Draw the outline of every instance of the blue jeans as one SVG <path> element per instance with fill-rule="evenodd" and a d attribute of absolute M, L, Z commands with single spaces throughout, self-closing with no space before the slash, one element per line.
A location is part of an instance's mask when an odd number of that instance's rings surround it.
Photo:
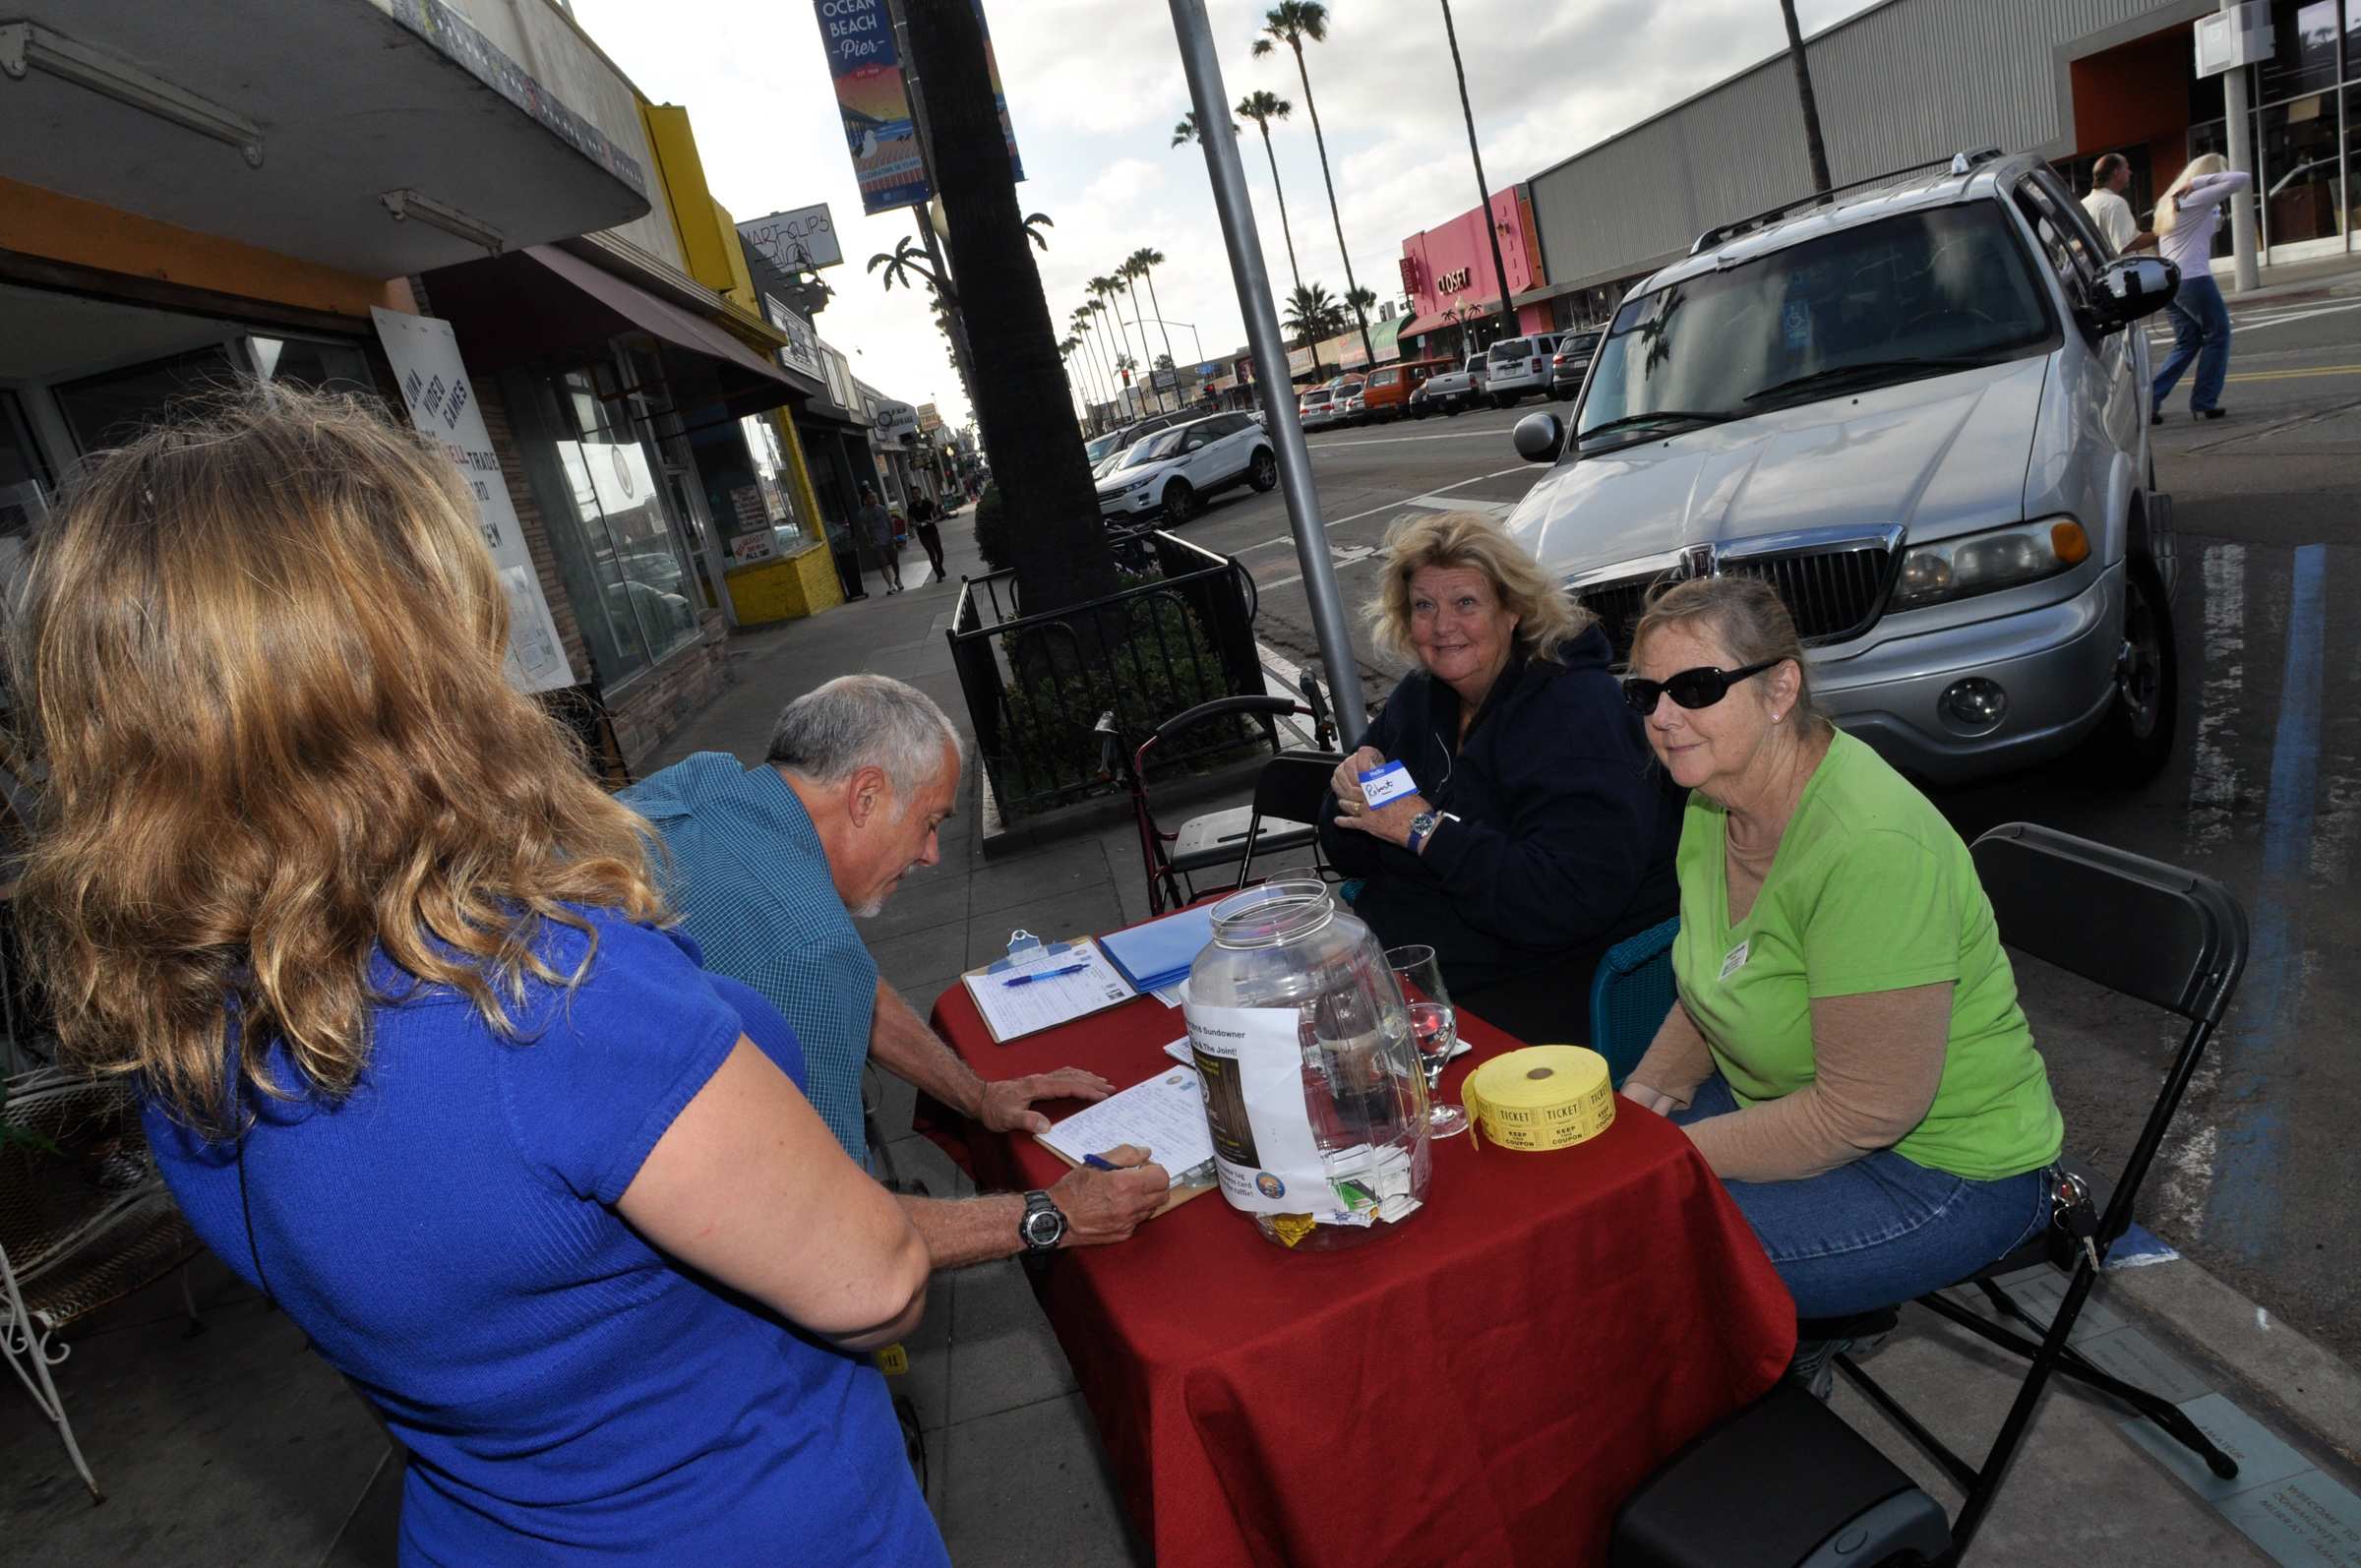
<path fill-rule="evenodd" d="M 2175 330 L 2175 343 L 2152 385 L 2152 405 L 2157 411 L 2193 359 L 2198 368 L 2190 398 L 2193 412 L 2217 407 L 2225 381 L 2230 349 L 2231 324 L 2219 287 L 2210 272 L 2183 278 L 2168 311 Z"/>
<path fill-rule="evenodd" d="M 1882 1150 L 1816 1176 L 1784 1182 L 1725 1181 L 1725 1188 L 1756 1234 L 1803 1317 L 1838 1317 L 1895 1305 L 1955 1282 L 2011 1251 L 2047 1222 L 2050 1205 L 2044 1171 L 1994 1180 L 1974 1180 L 1919 1165 L 1891 1150 Z M 1680 1125 L 1739 1109 L 1725 1081 L 1717 1072 L 1697 1088 L 1689 1107 L 1670 1117 Z"/>

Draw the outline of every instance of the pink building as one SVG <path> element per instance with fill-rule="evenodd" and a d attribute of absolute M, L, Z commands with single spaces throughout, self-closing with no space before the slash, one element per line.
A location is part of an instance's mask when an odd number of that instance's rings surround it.
<path fill-rule="evenodd" d="M 1416 318 L 1401 331 L 1407 357 L 1410 339 L 1435 333 L 1457 334 L 1455 331 L 1469 312 L 1493 314 L 1494 327 L 1480 330 L 1483 341 L 1495 336 L 1499 293 L 1482 210 L 1472 209 L 1442 224 L 1403 240 L 1400 284 L 1413 303 Z M 1546 286 L 1528 189 L 1518 184 L 1495 193 L 1489 205 L 1490 217 L 1498 231 L 1502 262 L 1513 301 Z M 1520 301 L 1517 314 L 1521 331 L 1547 331 L 1553 326 L 1548 300 Z"/>

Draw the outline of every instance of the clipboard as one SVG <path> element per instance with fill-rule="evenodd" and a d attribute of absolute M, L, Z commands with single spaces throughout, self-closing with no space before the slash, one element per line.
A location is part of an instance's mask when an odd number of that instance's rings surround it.
<path fill-rule="evenodd" d="M 1006 956 L 960 976 L 995 1043 L 1001 1045 L 1120 1004 L 1139 995 L 1094 940 L 1084 935 L 1069 942 L 1045 942 L 1021 929 L 1012 933 Z M 1020 1008 L 999 994 L 1000 983 L 1026 971 L 1052 972 L 1068 963 L 1089 963 L 1094 973 L 1045 983 L 1056 989 L 1035 995 L 1018 992 L 1025 1002 L 1038 1004 Z"/>
<path fill-rule="evenodd" d="M 1183 1154 L 1202 1151 L 1204 1157 L 1186 1170 L 1171 1173 L 1177 1179 L 1153 1215 L 1161 1215 L 1218 1185 L 1209 1134 L 1204 1141 Z M 1078 1120 L 1101 1116 L 1126 1097 L 1145 1093 L 1154 1098 L 1160 1094 L 1159 1085 L 1177 1083 L 1176 1075 L 1184 1070 L 1194 1079 L 1196 1071 L 1193 1061 L 1176 1064 L 1177 1060 L 1107 1098 L 1059 1121 L 1051 1131 L 1055 1132 Z M 1148 1136 L 1123 1139 L 1110 1147 L 1145 1147 L 1153 1160 L 1158 1156 L 1155 1125 L 1157 1116 L 1133 1112 L 1115 1120 Z M 1174 1131 L 1173 1116 L 1187 1116 L 1192 1135 L 1201 1113 L 1201 1089 L 1191 1098 L 1192 1111 L 1184 1111 L 1176 1104 L 1165 1104 L 1161 1112 L 1166 1131 Z M 1047 1134 L 1037 1133 L 1034 1140 L 1070 1167 L 1080 1168 L 1087 1163 L 1054 1144 Z M 1090 1153 L 1106 1153 L 1106 1149 L 1089 1149 Z"/>

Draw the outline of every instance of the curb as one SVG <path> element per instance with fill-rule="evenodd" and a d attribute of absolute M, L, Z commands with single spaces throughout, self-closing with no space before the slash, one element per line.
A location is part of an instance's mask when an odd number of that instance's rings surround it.
<path fill-rule="evenodd" d="M 2105 1278 L 2108 1291 L 2115 1298 L 2133 1303 L 2187 1356 L 2220 1364 L 2248 1389 L 2349 1465 L 2361 1466 L 2361 1373 L 2185 1256 L 2130 1269 L 2110 1265 Z"/>

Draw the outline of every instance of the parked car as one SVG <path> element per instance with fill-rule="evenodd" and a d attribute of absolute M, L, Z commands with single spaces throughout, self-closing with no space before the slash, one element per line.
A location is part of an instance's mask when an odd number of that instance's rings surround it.
<path fill-rule="evenodd" d="M 1604 332 L 1598 330 L 1565 332 L 1550 360 L 1549 396 L 1555 400 L 1570 400 L 1578 391 Z"/>
<path fill-rule="evenodd" d="M 1201 511 L 1206 497 L 1241 483 L 1266 493 L 1278 483 L 1275 452 L 1266 431 L 1247 414 L 1233 412 L 1201 418 L 1159 432 L 1126 452 L 1122 465 L 1099 481 L 1097 487 L 1103 518 L 1127 526 L 1157 513 L 1176 524 L 1187 521 Z"/>
<path fill-rule="evenodd" d="M 1526 395 L 1537 392 L 1547 394 L 1550 379 L 1550 362 L 1559 341 L 1559 333 L 1544 333 L 1497 340 L 1486 349 L 1487 378 L 1486 391 L 1497 407 L 1511 407 Z"/>
<path fill-rule="evenodd" d="M 1365 415 L 1365 379 L 1361 377 L 1340 378 L 1333 388 L 1334 401 L 1333 405 L 1334 423 L 1350 426 L 1362 423 Z"/>
<path fill-rule="evenodd" d="M 1413 399 L 1435 372 L 1453 365 L 1452 361 L 1441 359 L 1423 359 L 1379 367 L 1368 374 L 1363 395 L 1365 419 L 1370 422 L 1386 422 L 1402 416 L 1408 410 L 1415 417 L 1423 417 L 1423 411 L 1409 408 Z"/>
<path fill-rule="evenodd" d="M 2152 774 L 2168 755 L 2178 696 L 2170 599 L 2176 573 L 2169 497 L 2157 491 L 2149 444 L 2149 347 L 2134 324 L 2170 301 L 2179 274 L 2153 255 L 2115 259 L 2069 190 L 2038 156 L 1961 153 L 1946 172 L 1796 213 L 1716 229 L 1626 298 L 1607 329 L 1569 423 L 1546 411 L 1520 420 L 1515 443 L 1525 456 L 1554 465 L 1508 518 L 1510 530 L 1601 619 L 1623 653 L 1645 591 L 1665 576 L 1747 571 L 1779 585 L 1810 649 L 1813 692 L 1837 722 L 1920 778 L 1949 784 L 2057 757 L 2086 742 L 2100 770 L 2128 780 Z"/>
<path fill-rule="evenodd" d="M 1304 391 L 1301 395 L 1299 405 L 1300 424 L 1306 432 L 1335 423 L 1335 383 L 1330 383 Z"/>
<path fill-rule="evenodd" d="M 1472 406 L 1484 393 L 1489 373 L 1485 355 L 1480 352 L 1469 356 L 1463 367 L 1435 372 L 1427 382 L 1428 403 L 1432 409 L 1452 415 Z"/>

